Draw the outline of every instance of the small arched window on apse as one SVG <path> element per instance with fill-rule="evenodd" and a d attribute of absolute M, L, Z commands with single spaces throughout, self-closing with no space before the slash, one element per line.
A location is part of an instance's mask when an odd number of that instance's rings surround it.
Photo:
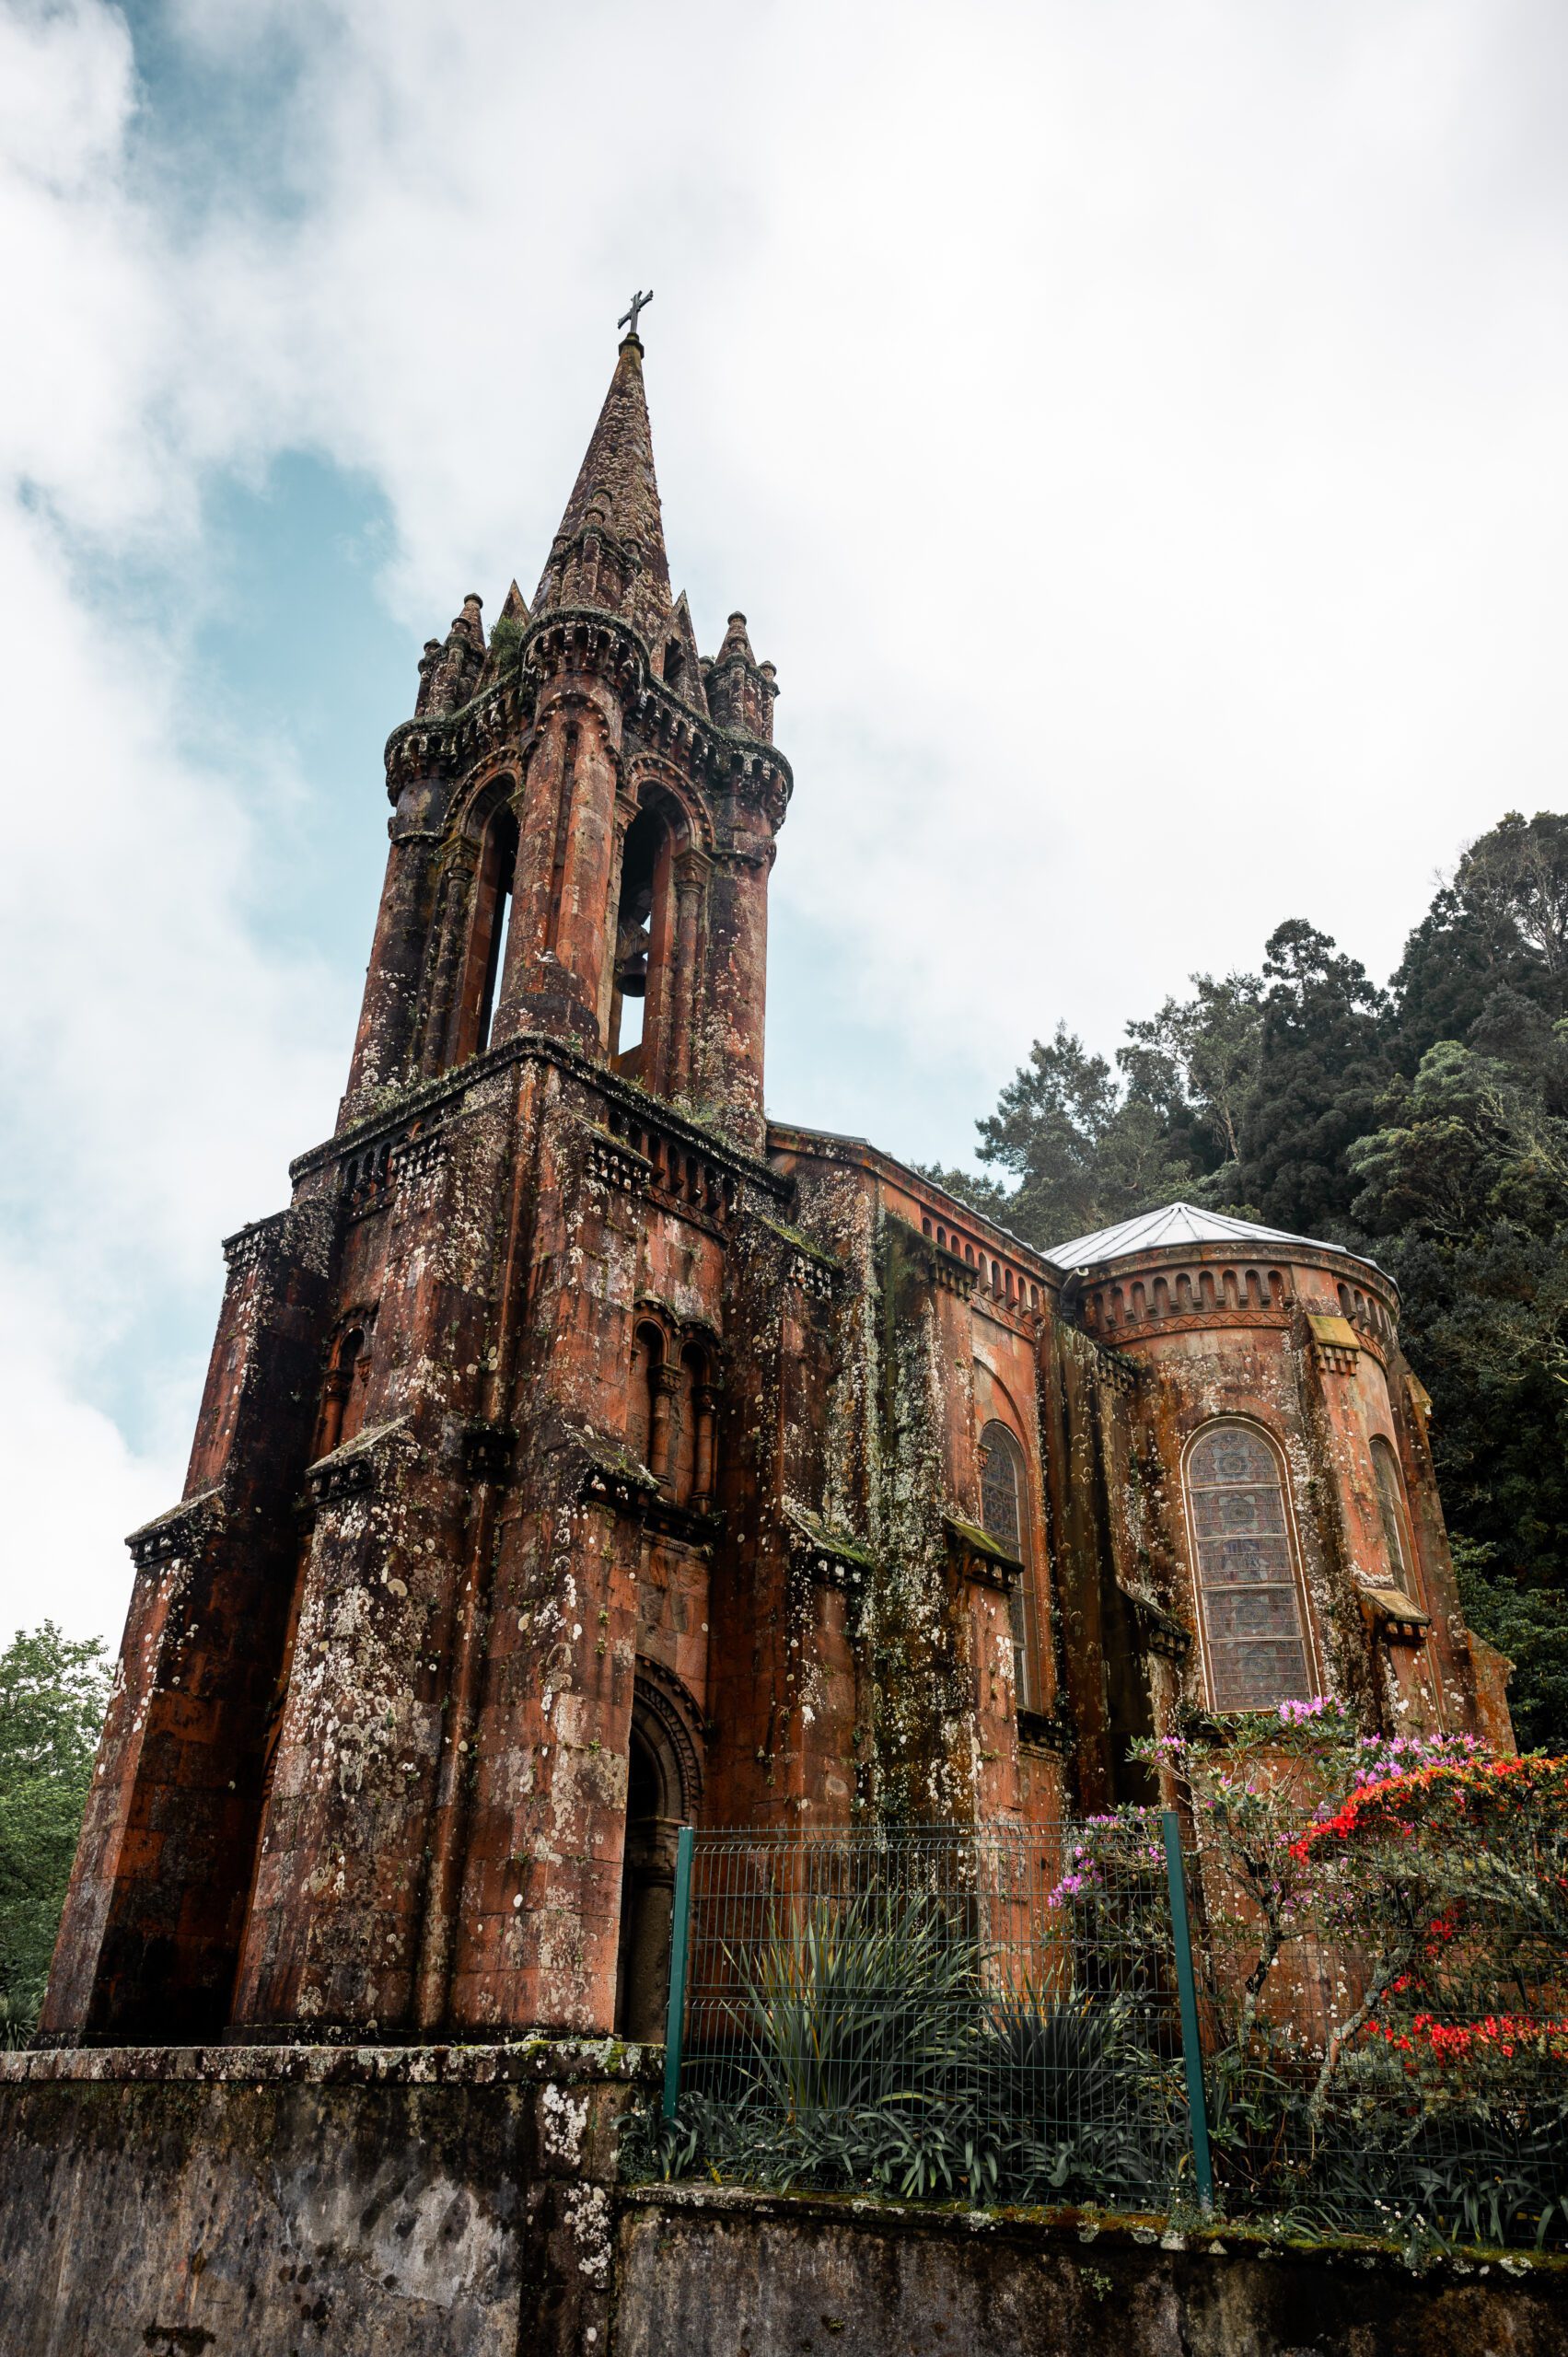
<path fill-rule="evenodd" d="M 499 998 L 513 907 L 518 840 L 517 822 L 509 804 L 504 802 L 494 810 L 485 827 L 472 890 L 468 950 L 464 964 L 454 1062 L 460 1062 L 489 1046 Z"/>
<path fill-rule="evenodd" d="M 1397 1585 L 1417 1603 L 1423 1601 L 1411 1538 L 1403 1485 L 1393 1449 L 1388 1440 L 1378 1435 L 1372 1440 L 1371 1450 L 1380 1515 L 1390 1570 Z"/>
<path fill-rule="evenodd" d="M 993 1420 L 981 1430 L 981 1519 L 984 1529 L 1019 1560 L 1023 1569 L 1010 1594 L 1016 1703 L 1020 1710 L 1039 1708 L 1035 1596 L 1026 1466 L 1023 1451 L 1014 1434 L 1003 1424 Z"/>
<path fill-rule="evenodd" d="M 1270 1709 L 1287 1700 L 1307 1699 L 1313 1690 L 1299 1587 L 1280 1459 L 1263 1434 L 1249 1425 L 1229 1422 L 1210 1425 L 1196 1437 L 1188 1455 L 1186 1474 L 1212 1708 L 1221 1711 Z"/>

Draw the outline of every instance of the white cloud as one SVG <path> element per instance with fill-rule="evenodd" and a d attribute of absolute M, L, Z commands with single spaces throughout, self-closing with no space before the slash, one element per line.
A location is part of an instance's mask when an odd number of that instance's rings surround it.
<path fill-rule="evenodd" d="M 255 150 L 173 168 L 157 109 L 139 124 L 125 29 L 107 6 L 78 4 L 0 18 L 0 229 L 30 329 L 0 389 L 0 437 L 44 504 L 12 513 L 0 543 L 0 630 L 25 694 L 11 867 L 17 969 L 33 1003 L 8 1010 L 51 1308 L 71 1347 L 40 1354 L 71 1403 L 161 1290 L 210 1287 L 215 1234 L 275 1199 L 283 1155 L 320 1132 L 349 1043 L 319 977 L 257 940 L 244 888 L 254 825 L 221 747 L 204 772 L 169 753 L 192 695 L 179 645 L 113 629 L 75 569 L 84 539 L 192 552 L 203 470 L 308 442 L 381 483 L 399 528 L 396 595 L 416 642 L 472 586 L 531 586 L 610 370 L 615 318 L 633 284 L 653 283 L 648 370 L 672 558 L 711 645 L 736 602 L 781 670 L 780 733 L 798 777 L 773 888 L 832 941 L 844 1005 L 897 1026 L 974 1111 L 1058 1013 L 1105 1045 L 1193 967 L 1249 963 L 1283 915 L 1306 913 L 1386 971 L 1441 865 L 1504 807 L 1562 800 L 1568 219 L 1560 124 L 1568 38 L 1552 0 L 1135 0 L 668 8 L 254 0 L 167 17 L 216 86 L 258 93 Z M 110 1561 L 139 1473 L 106 1447 L 74 1525 Z M 909 1137 L 933 1151 L 929 1113 L 912 1101 Z M 791 1035 L 794 1069 L 808 1096 L 810 1040 Z"/>
<path fill-rule="evenodd" d="M 190 1337 L 215 1308 L 219 1235 L 275 1202 L 286 1153 L 329 1123 L 342 1044 L 318 1036 L 317 971 L 270 957 L 247 918 L 247 877 L 255 835 L 232 778 L 204 772 L 181 755 L 181 644 L 93 595 L 90 552 L 169 557 L 185 546 L 195 515 L 195 477 L 168 430 L 170 372 L 179 366 L 174 273 L 151 222 L 128 197 L 120 152 L 132 105 L 128 43 L 112 16 L 81 7 L 37 18 L 0 20 L 0 75 L 10 134 L 0 180 L 0 239 L 23 284 L 19 308 L 38 330 L 12 342 L 18 364 L 0 379 L 0 438 L 12 470 L 12 495 L 0 509 L 0 626 L 8 670 L 6 858 L 0 865 L 0 919 L 7 957 L 0 1024 L 11 1146 L 0 1187 L 0 1479 L 8 1506 L 0 1605 L 6 1625 L 52 1611 L 74 1627 L 116 1634 L 129 1583 L 122 1533 L 180 1494 L 203 1347 Z M 124 1431 L 91 1399 L 116 1396 Z"/>

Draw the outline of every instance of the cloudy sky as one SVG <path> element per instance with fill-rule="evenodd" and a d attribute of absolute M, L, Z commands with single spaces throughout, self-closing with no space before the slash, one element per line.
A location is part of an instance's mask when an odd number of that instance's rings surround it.
<path fill-rule="evenodd" d="M 530 592 L 613 364 L 616 315 L 650 283 L 647 370 L 672 566 L 710 651 L 735 605 L 782 677 L 778 726 L 797 784 L 774 876 L 769 1096 L 773 1111 L 952 1160 L 1034 1036 L 1063 1017 L 1103 1050 L 1194 969 L 1250 964 L 1281 918 L 1307 914 L 1385 974 L 1443 867 L 1505 807 L 1563 807 L 1568 206 L 1568 16 L 1559 0 L 462 0 L 0 1 L 0 230 L 9 351 L 0 376 L 0 644 L 7 678 L 0 1016 L 7 1142 L 0 1272 L 1 1625 L 55 1616 L 116 1641 L 128 1587 L 122 1533 L 177 1497 L 221 1282 L 218 1237 L 285 1200 L 287 1157 L 328 1132 L 343 1081 L 384 855 L 383 737 L 412 707 L 418 648 L 476 587 L 493 618 L 514 572 Z"/>

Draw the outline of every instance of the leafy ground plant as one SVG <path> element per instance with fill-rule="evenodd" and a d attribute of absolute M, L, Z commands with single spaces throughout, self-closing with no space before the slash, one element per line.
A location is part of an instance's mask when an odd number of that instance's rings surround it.
<path fill-rule="evenodd" d="M 695 2056 L 675 2124 L 633 2131 L 631 2163 L 649 2174 L 707 2174 L 784 2188 L 797 2185 L 993 2202 L 1107 2199 L 1146 2202 L 1163 2198 L 1180 2149 L 1169 2063 L 1151 2053 L 1136 2003 L 1127 1994 L 1052 1993 L 1000 1980 L 998 1961 L 946 1904 L 915 1894 L 870 1892 L 777 1915 L 755 1954 L 738 1948 L 728 1958 L 737 1994 L 728 2045 Z"/>

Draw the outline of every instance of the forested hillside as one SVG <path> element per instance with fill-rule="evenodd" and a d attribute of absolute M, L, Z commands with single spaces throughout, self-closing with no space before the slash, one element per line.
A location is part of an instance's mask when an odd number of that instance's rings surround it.
<path fill-rule="evenodd" d="M 1376 1259 L 1401 1288 L 1405 1347 L 1433 1399 L 1433 1445 L 1471 1624 L 1516 1659 L 1511 1698 L 1521 1744 L 1568 1749 L 1568 816 L 1510 814 L 1471 846 L 1415 930 L 1386 989 L 1304 919 L 1283 922 L 1263 946 L 1260 972 L 1191 977 L 1191 993 L 1130 1025 L 1114 1070 L 1059 1025 L 981 1120 L 979 1155 L 995 1180 L 948 1170 L 933 1176 L 1042 1248 L 1179 1196 L 1282 1228 L 1339 1241 Z"/>

